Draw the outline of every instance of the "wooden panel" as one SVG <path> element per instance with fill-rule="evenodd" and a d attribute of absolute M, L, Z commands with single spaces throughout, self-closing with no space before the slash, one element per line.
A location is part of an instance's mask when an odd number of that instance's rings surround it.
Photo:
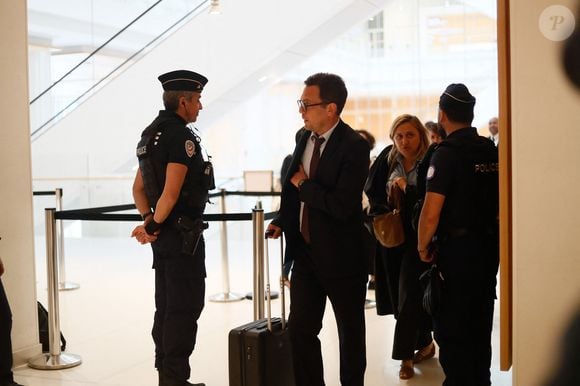
<path fill-rule="evenodd" d="M 513 342 L 512 333 L 513 288 L 512 273 L 512 218 L 511 137 L 511 97 L 510 76 L 511 72 L 510 61 L 510 23 L 509 0 L 498 0 L 498 66 L 499 96 L 499 117 L 501 137 L 499 144 L 500 182 L 500 370 L 507 371 L 512 367 L 512 346 Z"/>

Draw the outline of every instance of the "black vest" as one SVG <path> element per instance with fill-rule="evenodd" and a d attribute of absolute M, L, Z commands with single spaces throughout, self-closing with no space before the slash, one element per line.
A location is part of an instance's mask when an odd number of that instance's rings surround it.
<path fill-rule="evenodd" d="M 456 137 L 452 136 L 441 142 L 438 147 L 450 147 L 459 155 L 458 176 L 456 183 L 461 185 L 460 189 L 454 191 L 455 196 L 445 197 L 450 204 L 448 213 L 443 212 L 440 225 L 438 229 L 438 234 L 454 230 L 449 228 L 460 228 L 479 233 L 486 232 L 496 232 L 498 222 L 499 204 L 499 172 L 497 148 L 486 138 L 479 136 L 466 136 Z M 448 219 L 453 219 L 453 223 L 448 223 L 445 214 L 449 215 Z"/>
<path fill-rule="evenodd" d="M 189 130 L 195 149 L 188 165 L 188 170 L 177 202 L 170 216 L 186 215 L 192 218 L 199 218 L 203 213 L 208 197 L 208 190 L 214 188 L 213 171 L 211 163 L 204 161 L 198 137 L 185 126 L 185 122 L 174 113 L 165 111 L 161 111 L 159 115 L 143 132 L 137 147 L 137 156 L 139 160 L 139 166 L 143 180 L 146 194 L 150 205 L 154 210 L 165 185 L 168 151 L 159 139 L 170 130 Z"/>

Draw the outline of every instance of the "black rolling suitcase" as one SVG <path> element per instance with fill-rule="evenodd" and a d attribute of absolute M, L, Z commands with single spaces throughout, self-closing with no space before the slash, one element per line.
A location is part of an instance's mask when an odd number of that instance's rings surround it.
<path fill-rule="evenodd" d="M 229 334 L 229 386 L 295 386 L 289 338 L 285 317 L 284 287 L 281 279 L 280 293 L 282 308 L 281 318 L 271 318 L 271 311 L 270 288 L 268 270 L 269 262 L 267 244 L 266 247 L 266 289 L 268 300 L 267 308 L 268 318 L 255 321 L 233 329 Z M 282 257 L 283 255 L 283 247 L 281 242 Z"/>

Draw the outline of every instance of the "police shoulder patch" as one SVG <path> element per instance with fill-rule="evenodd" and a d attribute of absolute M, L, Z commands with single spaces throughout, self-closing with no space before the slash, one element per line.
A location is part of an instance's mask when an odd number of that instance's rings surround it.
<path fill-rule="evenodd" d="M 192 140 L 187 140 L 185 143 L 185 148 L 187 155 L 191 158 L 194 154 L 195 156 L 196 150 L 195 145 Z"/>
<path fill-rule="evenodd" d="M 427 179 L 431 179 L 434 175 L 435 174 L 435 170 L 434 166 L 429 166 L 429 168 L 428 168 L 426 177 Z"/>

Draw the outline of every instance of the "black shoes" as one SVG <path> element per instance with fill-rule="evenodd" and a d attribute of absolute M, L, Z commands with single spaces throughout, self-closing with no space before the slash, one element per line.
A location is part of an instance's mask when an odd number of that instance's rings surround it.
<path fill-rule="evenodd" d="M 159 372 L 159 386 L 206 386 L 205 383 L 196 383 L 194 384 L 187 381 L 179 381 L 162 374 L 163 373 Z M 7 386 L 11 386 L 13 385 L 9 385 Z"/>
<path fill-rule="evenodd" d="M 206 386 L 205 383 L 197 383 L 193 384 L 187 381 L 168 381 L 170 382 L 165 381 L 165 382 L 158 384 L 161 386 Z"/>

